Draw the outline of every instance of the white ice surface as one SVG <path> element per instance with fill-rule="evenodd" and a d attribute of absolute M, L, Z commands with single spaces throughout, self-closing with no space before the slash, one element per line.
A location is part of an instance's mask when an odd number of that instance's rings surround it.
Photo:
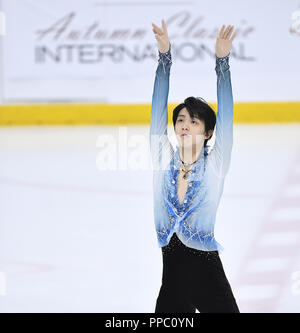
<path fill-rule="evenodd" d="M 112 134 L 117 139 L 117 127 L 87 126 L 70 127 L 58 126 L 43 127 L 1 127 L 0 133 L 0 312 L 153 312 L 161 283 L 162 265 L 161 251 L 158 247 L 154 227 L 152 193 L 152 170 L 117 170 L 103 171 L 97 169 L 96 160 L 100 149 L 95 144 L 101 134 Z M 218 210 L 215 231 L 216 239 L 226 248 L 221 257 L 225 271 L 241 311 L 255 312 L 262 298 L 277 293 L 279 298 L 265 310 L 269 312 L 299 312 L 300 307 L 299 278 L 292 279 L 293 273 L 300 270 L 300 241 L 294 233 L 300 232 L 300 173 L 300 124 L 265 125 L 235 125 L 231 166 L 225 182 L 223 196 Z M 299 249 L 290 252 L 291 265 L 281 258 L 272 258 L 249 262 L 248 271 L 260 272 L 274 270 L 274 275 L 282 271 L 283 281 L 276 289 L 271 281 L 267 287 L 243 285 L 239 274 L 241 266 L 251 259 L 252 247 L 257 238 L 260 243 L 265 239 L 263 246 L 287 244 L 298 239 Z M 276 222 L 277 217 L 298 220 L 299 227 L 275 236 L 270 235 L 268 228 L 260 229 L 263 223 Z M 281 194 L 287 199 L 292 198 L 298 205 L 279 205 L 276 211 L 270 208 Z M 128 134 L 141 134 L 148 138 L 149 126 L 128 127 Z M 286 182 L 292 167 L 299 183 Z M 249 298 L 254 302 L 247 305 L 243 302 Z M 299 164 L 293 165 L 295 159 Z"/>

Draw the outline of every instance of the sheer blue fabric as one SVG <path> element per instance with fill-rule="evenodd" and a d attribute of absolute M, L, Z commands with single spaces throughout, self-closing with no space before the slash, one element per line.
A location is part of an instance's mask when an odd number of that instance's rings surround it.
<path fill-rule="evenodd" d="M 168 102 L 170 69 L 172 64 L 171 45 L 169 51 L 165 53 L 158 52 L 159 59 L 155 77 L 152 99 L 150 133 L 150 146 L 153 169 L 153 197 L 155 225 L 159 247 L 166 246 L 175 232 L 180 240 L 187 246 L 198 250 L 223 252 L 224 248 L 214 237 L 214 230 L 217 210 L 223 190 L 225 177 L 229 169 L 233 142 L 233 101 L 229 61 L 229 55 L 223 58 L 216 57 L 217 91 L 218 111 L 216 117 L 216 123 L 215 132 L 216 138 L 214 146 L 209 150 L 209 146 L 203 147 L 198 159 L 187 181 L 188 183 L 187 190 L 182 204 L 179 203 L 177 192 L 177 184 L 181 163 L 178 145 L 174 149 L 167 135 L 168 115 L 167 106 Z"/>

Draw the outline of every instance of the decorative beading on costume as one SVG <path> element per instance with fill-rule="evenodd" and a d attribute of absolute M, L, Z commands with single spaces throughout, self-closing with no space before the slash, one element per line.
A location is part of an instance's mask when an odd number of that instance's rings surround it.
<path fill-rule="evenodd" d="M 170 241 L 167 246 L 162 247 L 162 253 L 165 254 L 171 254 L 175 253 L 176 250 L 181 248 L 182 249 L 186 252 L 193 255 L 205 258 L 205 259 L 210 260 L 215 259 L 219 254 L 217 250 L 207 251 L 200 250 L 189 247 L 182 243 L 176 233 L 174 233 L 171 238 Z"/>
<path fill-rule="evenodd" d="M 171 43 L 169 49 L 166 53 L 162 53 L 158 50 L 159 57 L 158 62 L 158 63 L 163 65 L 164 73 L 166 73 L 166 66 L 170 66 L 169 67 L 172 65 L 171 48 Z"/>
<path fill-rule="evenodd" d="M 230 66 L 229 65 L 229 60 L 230 52 L 226 57 L 220 58 L 219 59 L 216 55 L 216 65 L 215 69 L 218 76 L 219 76 L 221 73 L 224 80 L 225 78 L 225 72 L 229 70 Z"/>

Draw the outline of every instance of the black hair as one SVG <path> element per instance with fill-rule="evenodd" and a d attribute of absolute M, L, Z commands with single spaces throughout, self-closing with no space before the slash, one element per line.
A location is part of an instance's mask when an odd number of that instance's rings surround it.
<path fill-rule="evenodd" d="M 205 133 L 207 134 L 209 130 L 214 130 L 216 122 L 216 114 L 214 110 L 208 104 L 203 98 L 199 97 L 189 97 L 184 100 L 184 102 L 176 106 L 173 111 L 173 125 L 175 130 L 175 126 L 179 112 L 185 107 L 187 110 L 191 118 L 197 118 L 200 120 L 204 121 L 205 125 Z M 212 135 L 207 139 L 205 139 L 204 144 L 204 148 L 207 144 L 207 142 L 212 136 Z"/>

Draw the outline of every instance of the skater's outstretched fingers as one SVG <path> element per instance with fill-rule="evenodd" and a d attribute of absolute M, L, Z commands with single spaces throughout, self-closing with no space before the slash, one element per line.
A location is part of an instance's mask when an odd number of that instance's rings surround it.
<path fill-rule="evenodd" d="M 152 22 L 152 24 L 154 35 L 157 41 L 157 45 L 159 50 L 161 53 L 165 53 L 169 51 L 170 45 L 167 29 L 164 19 L 162 19 L 162 29 L 156 25 Z"/>
<path fill-rule="evenodd" d="M 163 18 L 162 21 L 163 33 L 168 36 L 166 24 Z"/>
<path fill-rule="evenodd" d="M 163 32 L 158 26 L 153 23 L 152 24 L 154 33 L 158 33 L 156 34 L 162 35 L 163 33 Z"/>
<path fill-rule="evenodd" d="M 229 25 L 228 25 L 225 30 L 225 25 L 222 25 L 222 27 L 217 37 L 216 44 L 216 56 L 220 58 L 227 56 L 230 52 L 232 44 L 232 42 L 234 39 L 236 35 L 236 31 L 231 35 L 233 31 L 234 27 L 235 26 Z"/>

